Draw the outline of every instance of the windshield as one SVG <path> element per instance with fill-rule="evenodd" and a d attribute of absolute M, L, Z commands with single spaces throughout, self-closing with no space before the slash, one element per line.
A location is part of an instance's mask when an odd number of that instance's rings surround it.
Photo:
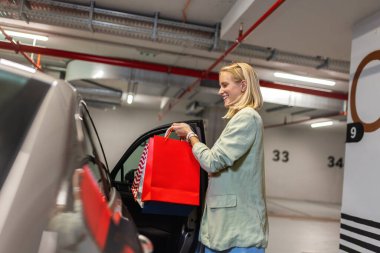
<path fill-rule="evenodd" d="M 39 107 L 49 87 L 49 85 L 40 82 L 36 80 L 17 75 L 0 69 L 0 191 L 10 170 L 28 130 Z"/>

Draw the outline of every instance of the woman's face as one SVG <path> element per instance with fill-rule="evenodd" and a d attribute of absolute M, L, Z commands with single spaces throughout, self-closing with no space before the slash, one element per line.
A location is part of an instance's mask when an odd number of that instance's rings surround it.
<path fill-rule="evenodd" d="M 220 88 L 218 93 L 222 96 L 224 103 L 224 107 L 228 108 L 239 100 L 240 97 L 243 92 L 244 86 L 243 88 L 242 82 L 238 82 L 238 83 L 233 80 L 233 78 L 232 74 L 228 72 L 222 71 L 219 75 L 219 80 Z"/>

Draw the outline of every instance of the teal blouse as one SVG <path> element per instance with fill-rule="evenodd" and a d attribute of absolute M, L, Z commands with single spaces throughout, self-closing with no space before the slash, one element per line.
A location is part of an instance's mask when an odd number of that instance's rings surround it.
<path fill-rule="evenodd" d="M 246 107 L 233 116 L 229 121 L 220 136 L 211 149 L 202 143 L 197 143 L 193 146 L 192 151 L 204 170 L 209 173 L 209 180 L 205 207 L 202 218 L 199 239 L 206 246 L 215 250 L 224 250 L 234 247 L 266 247 L 268 238 L 268 226 L 265 196 L 264 161 L 263 140 L 263 127 L 260 115 L 252 107 Z"/>

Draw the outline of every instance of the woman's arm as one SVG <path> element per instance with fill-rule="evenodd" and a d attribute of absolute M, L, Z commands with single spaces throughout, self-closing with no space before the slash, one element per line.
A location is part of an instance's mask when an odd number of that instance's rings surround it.
<path fill-rule="evenodd" d="M 189 141 L 193 147 L 193 153 L 201 165 L 201 167 L 209 173 L 214 173 L 231 166 L 237 160 L 246 153 L 254 141 L 257 129 L 262 127 L 258 123 L 253 111 L 249 110 L 245 110 L 235 115 L 228 124 L 219 138 L 212 148 L 210 149 L 204 144 L 200 142 L 196 136 L 190 137 Z M 187 135 L 192 129 L 187 124 L 181 123 L 176 123 L 173 128 L 179 136 L 184 138 L 185 134 Z"/>

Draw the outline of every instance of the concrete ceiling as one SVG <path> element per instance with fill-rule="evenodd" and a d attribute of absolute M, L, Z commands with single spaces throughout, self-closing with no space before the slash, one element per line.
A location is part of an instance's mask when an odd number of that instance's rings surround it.
<path fill-rule="evenodd" d="M 305 56 L 349 62 L 350 58 L 352 26 L 380 9 L 380 0 L 287 0 L 246 38 L 244 45 L 263 47 Z M 194 69 L 205 70 L 220 56 L 221 52 L 194 48 L 191 43 L 172 44 L 139 37 L 105 33 L 82 28 L 65 26 L 46 22 L 28 22 L 20 15 L 15 15 L 11 18 L 3 13 L 5 6 L 14 5 L 20 6 L 21 0 L 0 1 L 0 26 L 6 29 L 30 32 L 48 36 L 49 40 L 45 42 L 37 42 L 37 46 L 109 57 L 113 57 Z M 220 40 L 233 42 L 237 37 L 241 26 L 245 32 L 276 0 L 183 0 L 179 1 L 165 0 L 112 0 L 96 0 L 93 7 L 152 17 L 158 12 L 159 18 L 204 26 L 215 27 L 220 23 Z M 257 67 L 260 78 L 269 81 L 280 83 L 281 81 L 273 77 L 273 72 L 279 70 L 299 74 L 331 79 L 337 81 L 337 85 L 327 88 L 334 92 L 348 92 L 349 72 L 333 71 L 326 69 L 318 69 L 300 64 L 292 64 L 231 54 L 212 71 L 216 71 L 227 62 L 240 60 L 246 61 Z M 41 55 L 42 64 L 48 72 L 54 74 L 54 69 L 64 70 L 71 59 Z M 282 114 L 271 117 L 274 113 L 266 114 L 268 126 L 283 122 L 285 118 L 294 113 L 294 106 L 276 111 Z M 0 57 L 27 63 L 20 55 L 8 50 L 0 50 Z M 113 80 L 96 80 L 101 84 L 116 88 L 123 87 L 122 80 Z M 211 96 L 206 87 L 190 98 L 195 101 L 198 96 Z M 85 6 L 91 6 L 91 1 L 77 0 L 67 2 Z M 156 94 L 145 94 L 156 98 L 158 104 L 163 91 L 158 88 Z M 325 88 L 321 86 L 291 83 L 308 88 Z M 326 109 L 316 108 L 320 115 L 328 115 Z M 18 39 L 27 45 L 32 41 Z M 269 101 L 265 108 L 275 107 Z M 188 101 L 183 103 L 182 109 L 187 105 Z M 297 106 L 301 110 L 307 107 Z M 315 116 L 304 114 L 310 118 Z M 151 92 L 156 90 L 147 88 Z M 35 0 L 26 2 L 39 2 Z M 332 113 L 337 111 L 333 108 Z"/>

